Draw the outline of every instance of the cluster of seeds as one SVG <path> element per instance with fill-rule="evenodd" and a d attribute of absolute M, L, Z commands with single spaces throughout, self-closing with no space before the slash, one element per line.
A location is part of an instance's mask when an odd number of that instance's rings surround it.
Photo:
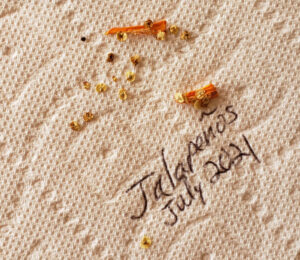
<path fill-rule="evenodd" d="M 72 130 L 76 131 L 80 131 L 82 129 L 83 125 L 82 125 L 77 121 L 72 121 L 69 125 Z M 87 112 L 83 114 L 83 118 L 84 122 L 89 122 L 93 120 L 94 118 L 94 114 L 90 112 Z"/>
<path fill-rule="evenodd" d="M 158 40 L 165 40 L 167 31 L 166 26 L 166 22 L 165 20 L 154 23 L 151 19 L 147 19 L 142 26 L 134 26 L 123 28 L 113 28 L 105 34 L 116 34 L 117 39 L 122 42 L 126 41 L 128 37 L 126 33 L 141 34 L 150 34 L 155 35 Z M 198 108 L 207 104 L 210 98 L 206 94 L 201 92 L 203 95 L 198 97 L 194 104 L 195 108 L 199 109 Z M 126 71 L 125 76 L 126 81 L 130 83 L 134 82 L 136 78 L 136 73 L 132 71 Z M 99 83 L 95 85 L 95 90 L 99 93 L 107 91 L 108 87 L 105 83 Z M 186 103 L 187 100 L 185 94 L 177 93 L 175 96 L 175 100 L 179 103 Z M 124 101 L 128 98 L 126 88 L 120 88 L 118 93 L 121 100 Z M 82 129 L 82 126 L 76 121 L 72 121 L 70 124 L 70 128 L 75 131 L 78 131 Z M 131 63 L 136 67 L 140 62 L 140 55 L 134 55 L 130 57 Z M 179 27 L 175 25 L 171 25 L 168 30 L 170 34 L 178 35 L 179 31 Z M 94 116 L 91 112 L 86 112 L 83 116 L 83 120 L 86 122 L 93 120 Z M 182 31 L 180 35 L 180 39 L 187 40 L 191 38 L 190 32 L 186 31 Z M 115 57 L 114 53 L 107 53 L 106 61 L 110 63 L 114 62 Z M 88 90 L 91 88 L 91 83 L 87 81 L 83 81 L 83 87 Z M 118 79 L 116 76 L 112 76 L 112 80 L 117 83 Z M 82 41 L 86 41 L 86 37 L 82 37 Z"/>
<path fill-rule="evenodd" d="M 83 127 L 78 121 L 72 121 L 69 125 L 72 130 L 76 131 L 80 131 Z M 105 84 L 103 83 L 99 83 L 95 86 L 95 90 L 99 93 L 101 92 L 105 92 L 108 88 L 109 87 Z M 93 120 L 94 118 L 94 114 L 90 112 L 87 112 L 83 114 L 83 118 L 84 122 L 89 122 Z M 84 89 L 89 90 L 91 87 L 91 83 L 87 81 L 84 81 L 83 84 Z"/>
<path fill-rule="evenodd" d="M 186 31 L 182 31 L 180 35 L 180 39 L 184 40 L 188 40 L 192 37 L 191 36 L 190 32 Z M 172 34 L 177 35 L 179 31 L 179 30 L 178 26 L 174 25 L 171 25 L 169 28 L 169 32 Z"/>
<path fill-rule="evenodd" d="M 125 74 L 125 80 L 131 83 L 135 81 L 136 77 L 136 73 L 131 71 L 127 71 Z M 95 85 L 95 88 L 96 92 L 101 93 L 107 91 L 108 87 L 105 83 L 99 83 Z M 75 131 L 79 131 L 82 129 L 82 125 L 77 121 L 72 121 L 69 125 L 71 129 Z M 119 89 L 118 93 L 120 100 L 125 101 L 128 97 L 126 89 L 122 87 L 122 88 Z M 134 55 L 130 57 L 130 61 L 134 66 L 134 67 L 138 65 L 140 62 L 140 56 L 138 55 Z M 94 115 L 90 112 L 86 112 L 83 116 L 83 121 L 88 122 L 94 119 Z M 116 56 L 112 53 L 108 53 L 107 56 L 106 61 L 109 62 L 113 62 L 115 57 Z M 83 85 L 84 89 L 88 90 L 90 89 L 92 85 L 91 83 L 87 81 L 83 81 Z M 112 80 L 117 83 L 118 79 L 116 76 L 112 76 Z"/>

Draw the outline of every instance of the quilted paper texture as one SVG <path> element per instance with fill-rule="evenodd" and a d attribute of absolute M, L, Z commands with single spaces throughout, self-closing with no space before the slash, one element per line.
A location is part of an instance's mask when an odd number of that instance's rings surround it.
<path fill-rule="evenodd" d="M 0 2 L 0 157 L 0 259 L 243 259 L 300 259 L 299 164 L 300 6 L 299 0 L 194 1 L 190 0 L 149 1 L 133 0 L 128 1 L 64 0 L 43 1 L 33 0 L 20 1 L 6 0 Z M 190 31 L 193 37 L 187 41 L 168 33 L 166 41 L 157 41 L 154 36 L 128 35 L 127 41 L 119 42 L 116 37 L 103 35 L 109 28 L 142 24 L 147 19 L 167 21 L 167 25 L 176 24 L 180 29 Z M 174 103 L 175 92 L 186 92 L 203 86 L 209 82 L 214 82 L 220 96 L 202 110 L 196 110 L 191 106 Z M 85 124 L 81 131 L 73 132 L 68 125 L 73 119 L 83 123 L 82 114 L 89 111 L 95 113 L 95 120 Z M 125 81 L 125 73 L 129 70 L 136 71 L 136 80 L 132 84 Z M 152 244 L 149 249 L 140 248 L 140 242 L 144 236 L 151 238 Z M 141 62 L 135 69 L 128 59 L 135 54 L 140 54 Z M 96 93 L 95 85 L 102 82 L 110 86 L 105 93 Z M 118 91 L 122 86 L 128 91 L 128 100 L 120 101 Z M 113 63 L 105 62 L 109 51 L 116 55 Z M 83 89 L 83 81 L 89 81 L 92 86 L 90 90 Z M 214 163 L 226 172 L 217 175 Z M 198 141 L 204 145 L 198 149 L 194 144 Z M 112 76 L 119 77 L 115 83 Z"/>

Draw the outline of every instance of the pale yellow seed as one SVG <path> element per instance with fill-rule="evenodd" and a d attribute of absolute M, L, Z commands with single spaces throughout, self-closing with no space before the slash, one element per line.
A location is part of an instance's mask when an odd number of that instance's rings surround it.
<path fill-rule="evenodd" d="M 106 91 L 108 87 L 107 86 L 107 85 L 103 83 L 100 83 L 96 85 L 96 90 L 98 93 Z"/>
<path fill-rule="evenodd" d="M 125 89 L 124 88 L 120 88 L 122 89 L 119 89 L 119 98 L 124 101 L 125 100 L 127 99 L 127 93 Z"/>
<path fill-rule="evenodd" d="M 88 90 L 89 88 L 90 90 L 91 84 L 89 82 L 85 81 L 83 83 L 84 88 Z"/>
<path fill-rule="evenodd" d="M 81 129 L 81 125 L 76 121 L 72 121 L 69 125 L 71 129 L 75 131 L 79 131 Z"/>
<path fill-rule="evenodd" d="M 176 93 L 175 96 L 175 101 L 178 103 L 184 103 L 185 101 L 184 97 L 183 97 L 182 93 Z"/>
<path fill-rule="evenodd" d="M 127 81 L 131 82 L 135 81 L 136 76 L 134 72 L 128 71 L 125 73 L 126 79 Z"/>
<path fill-rule="evenodd" d="M 181 39 L 183 40 L 187 40 L 191 38 L 191 36 L 189 32 L 187 31 L 183 31 L 180 36 Z"/>
<path fill-rule="evenodd" d="M 118 79 L 116 76 L 112 76 L 113 81 L 116 82 Z"/>
<path fill-rule="evenodd" d="M 139 55 L 135 55 L 131 57 L 130 58 L 131 63 L 135 66 L 138 65 L 139 61 L 140 63 L 140 56 Z"/>
<path fill-rule="evenodd" d="M 159 31 L 157 34 L 157 39 L 160 40 L 165 40 L 165 35 L 167 34 L 163 31 Z"/>
<path fill-rule="evenodd" d="M 116 35 L 116 36 L 119 41 L 123 41 L 122 42 L 127 40 L 127 33 L 123 32 L 118 32 Z"/>
<path fill-rule="evenodd" d="M 147 249 L 151 246 L 152 242 L 150 238 L 145 236 L 142 238 L 142 240 L 140 244 L 141 248 L 146 249 Z"/>
<path fill-rule="evenodd" d="M 176 35 L 178 33 L 179 29 L 176 25 L 171 25 L 169 29 L 169 30 L 171 34 L 175 34 Z"/>
<path fill-rule="evenodd" d="M 94 116 L 91 112 L 87 112 L 85 113 L 84 113 L 83 117 L 84 121 L 88 122 L 92 120 L 93 120 Z"/>

